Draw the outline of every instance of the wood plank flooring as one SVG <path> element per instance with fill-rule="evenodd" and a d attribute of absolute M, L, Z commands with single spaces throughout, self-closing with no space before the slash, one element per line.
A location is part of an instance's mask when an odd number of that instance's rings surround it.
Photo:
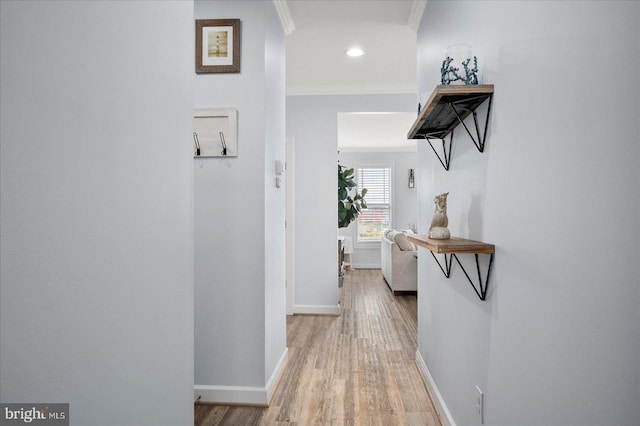
<path fill-rule="evenodd" d="M 242 426 L 257 425 L 377 425 L 383 426 L 404 425 L 440 426 L 440 422 L 415 364 L 417 317 L 417 301 L 415 295 L 392 295 L 382 277 L 381 270 L 353 270 L 346 273 L 341 298 L 342 312 L 340 316 L 322 316 L 296 315 L 287 318 L 287 343 L 289 350 L 289 361 L 273 397 L 269 408 L 223 406 L 195 404 L 195 426 L 226 425 Z"/>

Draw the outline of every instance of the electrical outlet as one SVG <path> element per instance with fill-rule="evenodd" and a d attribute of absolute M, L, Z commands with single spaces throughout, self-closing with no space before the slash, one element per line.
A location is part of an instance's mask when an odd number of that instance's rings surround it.
<path fill-rule="evenodd" d="M 480 424 L 484 424 L 484 395 L 479 386 L 476 386 L 476 394 L 475 392 L 476 400 L 476 412 L 479 417 L 480 421 Z"/>

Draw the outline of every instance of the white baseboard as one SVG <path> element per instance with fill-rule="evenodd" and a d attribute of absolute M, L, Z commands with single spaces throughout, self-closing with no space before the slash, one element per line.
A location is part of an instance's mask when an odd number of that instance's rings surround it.
<path fill-rule="evenodd" d="M 235 405 L 268 406 L 268 397 L 266 387 L 232 386 L 202 385 L 194 385 L 194 400 L 199 398 L 199 402 L 210 403 L 214 403 L 224 405 Z"/>
<path fill-rule="evenodd" d="M 381 269 L 381 264 L 352 264 L 352 268 L 355 269 Z"/>
<path fill-rule="evenodd" d="M 296 314 L 319 315 L 340 315 L 340 307 L 337 305 L 334 306 L 330 305 L 293 305 L 293 313 Z"/>
<path fill-rule="evenodd" d="M 421 374 L 423 380 L 429 391 L 438 412 L 441 421 L 443 422 L 444 426 L 457 426 L 442 396 L 439 391 L 435 382 L 420 352 L 417 349 L 416 354 L 416 363 Z"/>
<path fill-rule="evenodd" d="M 288 356 L 288 348 L 285 349 L 276 367 L 264 387 L 238 386 L 198 385 L 194 385 L 194 400 L 199 400 L 199 402 L 220 404 L 225 405 L 239 405 L 262 406 L 267 407 L 280 378 L 287 364 Z"/>
<path fill-rule="evenodd" d="M 288 348 L 286 346 L 273 372 L 267 381 L 265 388 L 267 392 L 267 402 L 269 403 L 277 386 L 286 366 L 288 362 Z"/>

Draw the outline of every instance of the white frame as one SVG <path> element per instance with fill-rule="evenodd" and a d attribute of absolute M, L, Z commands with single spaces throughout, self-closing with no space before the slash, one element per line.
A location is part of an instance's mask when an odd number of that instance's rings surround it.
<path fill-rule="evenodd" d="M 234 108 L 207 108 L 205 109 L 195 109 L 193 115 L 194 119 L 193 124 L 194 133 L 196 134 L 200 148 L 200 155 L 198 155 L 195 134 L 192 142 L 194 149 L 194 157 L 198 158 L 205 157 L 218 157 L 222 158 L 231 157 L 237 157 L 238 153 L 237 126 L 237 121 L 238 111 Z M 223 132 L 226 149 L 226 155 L 223 155 L 223 148 L 221 139 L 218 134 Z"/>

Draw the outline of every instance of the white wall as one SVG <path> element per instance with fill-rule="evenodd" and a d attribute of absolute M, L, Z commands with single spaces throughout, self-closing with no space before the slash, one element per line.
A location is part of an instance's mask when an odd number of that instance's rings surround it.
<path fill-rule="evenodd" d="M 71 424 L 112 425 L 184 425 L 193 423 L 193 252 L 191 126 L 193 55 L 193 5 L 188 2 L 1 2 L 0 7 L 1 156 L 0 313 L 0 398 L 4 403 L 69 402 Z"/>
<path fill-rule="evenodd" d="M 418 187 L 408 188 L 408 172 L 412 167 L 415 171 L 417 164 L 417 156 L 415 152 L 340 152 L 338 156 L 340 164 L 348 168 L 354 167 L 358 163 L 392 162 L 392 203 L 391 228 L 401 230 L 411 229 L 411 224 L 418 224 L 417 205 Z M 357 228 L 355 220 L 346 228 L 338 228 L 338 234 L 351 237 L 354 244 L 354 251 L 351 255 L 352 268 L 381 268 L 381 250 L 379 242 L 375 243 L 357 244 Z"/>
<path fill-rule="evenodd" d="M 295 139 L 295 210 L 296 214 L 295 235 L 296 264 L 295 269 L 295 292 L 294 311 L 314 313 L 338 313 L 337 234 L 337 113 L 342 112 L 410 112 L 416 109 L 416 96 L 409 94 L 393 95 L 359 95 L 287 96 L 287 136 Z"/>
<path fill-rule="evenodd" d="M 202 74 L 195 76 L 195 108 L 228 107 L 238 108 L 238 157 L 223 159 L 195 159 L 195 379 L 196 391 L 205 400 L 252 403 L 263 403 L 266 382 L 272 375 L 277 363 L 286 352 L 284 203 L 284 187 L 275 189 L 275 159 L 284 160 L 285 133 L 284 58 L 284 35 L 272 2 L 236 1 L 195 1 L 195 19 L 241 18 L 242 44 L 241 72 L 233 74 Z"/>
<path fill-rule="evenodd" d="M 455 135 L 451 171 L 445 172 L 427 145 L 419 146 L 420 232 L 426 233 L 432 212 L 432 196 L 449 190 L 449 227 L 453 235 L 495 243 L 496 252 L 487 301 L 479 301 L 457 265 L 447 281 L 424 248 L 419 253 L 419 357 L 423 358 L 454 421 L 461 425 L 480 424 L 475 412 L 474 388 L 478 384 L 485 393 L 485 425 L 640 425 L 640 298 L 638 252 L 640 245 L 639 137 L 640 87 L 637 77 L 640 73 L 640 4 L 636 2 L 429 2 L 418 35 L 419 93 L 429 93 L 438 84 L 445 46 L 458 42 L 469 42 L 483 65 L 484 81 L 495 84 L 495 96 L 485 154 L 478 153 L 462 130 Z M 472 265 L 472 256 L 461 259 Z"/>

